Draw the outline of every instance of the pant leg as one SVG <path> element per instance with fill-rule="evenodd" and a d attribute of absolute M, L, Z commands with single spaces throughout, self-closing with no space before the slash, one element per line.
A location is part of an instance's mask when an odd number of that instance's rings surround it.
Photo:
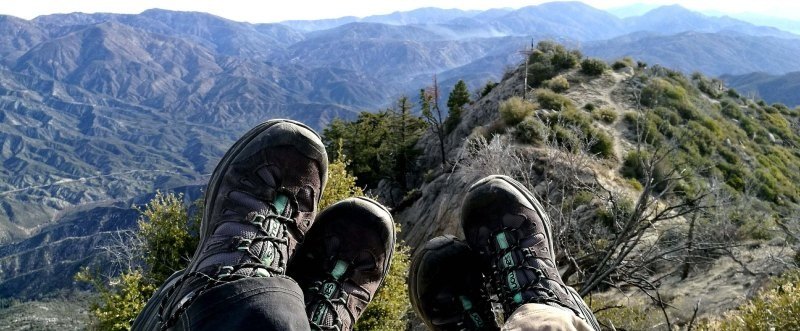
<path fill-rule="evenodd" d="M 593 331 L 594 329 L 572 312 L 564 308 L 560 308 L 542 304 L 529 303 L 520 307 L 511 315 L 502 328 L 502 330 L 506 331 Z"/>
<path fill-rule="evenodd" d="M 246 330 L 250 329 L 265 330 L 310 330 L 302 292 L 296 282 L 286 277 L 259 277 L 243 279 L 217 286 L 201 294 L 188 308 L 170 330 L 204 331 L 219 330 Z M 158 302 L 154 304 L 156 310 L 145 308 L 134 324 L 133 330 L 159 330 L 157 311 Z M 151 301 L 161 294 L 160 289 Z M 147 306 L 152 306 L 150 301 Z"/>
<path fill-rule="evenodd" d="M 156 290 L 151 298 L 147 302 L 145 306 L 133 322 L 131 330 L 134 331 L 145 331 L 160 330 L 160 325 L 158 316 L 161 300 L 167 295 L 170 290 L 177 282 L 183 274 L 184 270 L 181 270 L 174 273 L 167 279 L 161 287 Z"/>

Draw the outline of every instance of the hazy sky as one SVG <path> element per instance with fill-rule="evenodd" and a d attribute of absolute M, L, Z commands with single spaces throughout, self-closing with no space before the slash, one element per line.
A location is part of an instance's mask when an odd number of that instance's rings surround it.
<path fill-rule="evenodd" d="M 364 0 L 311 1 L 307 0 L 250 1 L 240 0 L 0 0 L 0 13 L 29 19 L 39 15 L 55 13 L 86 12 L 139 13 L 148 8 L 160 8 L 174 10 L 207 12 L 234 20 L 261 23 L 297 19 L 333 18 L 352 15 L 361 17 L 376 14 L 382 14 L 424 7 L 457 8 L 464 9 L 483 9 L 507 7 L 516 8 L 547 2 L 542 0 L 409 0 L 400 1 Z M 677 3 L 694 10 L 713 10 L 728 13 L 748 12 L 800 20 L 800 1 L 778 0 L 733 0 L 676 1 L 662 0 L 585 0 L 584 2 L 598 8 L 605 9 L 637 3 L 660 4 L 670 4 Z"/>

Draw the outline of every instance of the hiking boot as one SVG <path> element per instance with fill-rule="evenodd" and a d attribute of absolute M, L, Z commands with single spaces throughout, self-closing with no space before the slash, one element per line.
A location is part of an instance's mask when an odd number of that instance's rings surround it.
<path fill-rule="evenodd" d="M 305 244 L 298 251 L 296 256 L 289 266 L 288 275 L 297 281 L 303 290 L 310 327 L 314 330 L 351 330 L 367 305 L 373 298 L 388 272 L 395 242 L 394 222 L 388 210 L 375 201 L 365 198 L 350 198 L 332 205 L 320 213 L 313 228 L 308 232 Z"/>
<path fill-rule="evenodd" d="M 320 138 L 312 129 L 300 123 L 288 120 L 272 120 L 261 124 L 249 131 L 230 148 L 217 166 L 210 179 L 205 196 L 205 209 L 201 223 L 199 245 L 183 276 L 165 297 L 159 311 L 163 329 L 169 328 L 200 294 L 218 285 L 245 278 L 283 276 L 298 244 L 302 242 L 306 232 L 313 223 L 317 206 L 327 178 L 327 156 Z"/>
<path fill-rule="evenodd" d="M 599 326 L 585 302 L 571 289 L 565 285 L 560 276 L 555 261 L 550 220 L 541 205 L 522 184 L 506 176 L 489 176 L 473 184 L 468 191 L 462 207 L 462 225 L 467 243 L 479 255 L 478 262 L 503 306 L 506 319 L 518 308 L 525 303 L 538 303 L 563 308 L 572 312 L 599 331 Z"/>
<path fill-rule="evenodd" d="M 480 271 L 474 264 L 477 258 L 466 243 L 453 236 L 448 235 L 434 238 L 426 243 L 414 256 L 411 266 L 408 285 L 411 302 L 416 312 L 431 330 L 439 331 L 462 330 L 498 330 L 488 298 L 483 290 L 484 285 Z"/>

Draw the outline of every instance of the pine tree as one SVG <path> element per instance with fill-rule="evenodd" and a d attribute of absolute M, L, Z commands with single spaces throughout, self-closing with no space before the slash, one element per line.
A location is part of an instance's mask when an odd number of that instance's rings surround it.
<path fill-rule="evenodd" d="M 470 97 L 468 88 L 466 84 L 463 80 L 459 80 L 455 85 L 449 96 L 447 103 L 449 114 L 445 122 L 444 128 L 446 133 L 450 132 L 457 126 L 461 119 L 463 107 L 470 102 Z"/>

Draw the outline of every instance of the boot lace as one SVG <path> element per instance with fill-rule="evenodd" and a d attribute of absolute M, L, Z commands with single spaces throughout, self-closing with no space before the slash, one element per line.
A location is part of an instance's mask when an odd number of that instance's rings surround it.
<path fill-rule="evenodd" d="M 182 313 L 204 292 L 219 285 L 245 278 L 284 276 L 288 257 L 282 255 L 280 247 L 288 246 L 288 237 L 289 225 L 297 230 L 297 221 L 284 215 L 290 204 L 288 192 L 280 192 L 266 210 L 250 212 L 243 218 L 229 218 L 218 223 L 217 228 L 225 223 L 246 223 L 254 226 L 256 230 L 256 235 L 250 239 L 237 236 L 231 236 L 229 241 L 219 241 L 212 243 L 207 247 L 206 254 L 211 255 L 218 253 L 239 252 L 245 254 L 238 264 L 217 266 L 210 270 L 205 268 L 184 274 L 169 290 L 160 303 L 159 308 L 159 316 L 162 320 L 161 330 L 166 330 L 175 324 Z M 181 285 L 188 281 L 202 281 L 203 285 L 183 297 L 168 317 L 164 320 L 164 313 L 167 307 L 167 301 Z M 261 242 L 261 254 L 256 254 L 251 248 Z M 272 265 L 277 258 L 277 266 Z"/>

